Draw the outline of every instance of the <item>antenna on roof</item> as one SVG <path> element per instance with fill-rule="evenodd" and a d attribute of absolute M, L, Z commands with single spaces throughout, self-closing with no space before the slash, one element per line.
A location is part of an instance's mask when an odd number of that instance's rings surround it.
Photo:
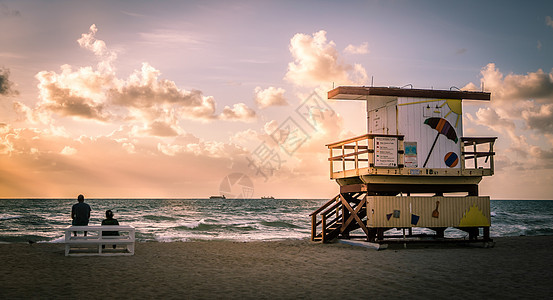
<path fill-rule="evenodd" d="M 374 81 L 374 76 L 371 76 L 371 87 L 373 87 Z"/>

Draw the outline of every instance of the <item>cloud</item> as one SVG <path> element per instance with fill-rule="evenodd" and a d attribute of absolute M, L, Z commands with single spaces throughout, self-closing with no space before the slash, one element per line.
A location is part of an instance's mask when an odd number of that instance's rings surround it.
<path fill-rule="evenodd" d="M 478 110 L 475 115 L 467 114 L 468 120 L 476 124 L 485 126 L 496 132 L 506 134 L 508 146 L 503 153 L 515 153 L 519 161 L 518 165 L 525 165 L 527 169 L 542 168 L 553 168 L 553 149 L 548 148 L 547 143 L 553 143 L 553 73 L 547 73 L 540 69 L 534 72 L 529 72 L 525 74 L 518 74 L 510 73 L 505 75 L 491 62 L 481 70 L 481 80 L 484 85 L 484 90 L 491 92 L 492 99 L 490 107 Z M 475 88 L 476 84 L 470 83 L 465 88 Z"/>
<path fill-rule="evenodd" d="M 0 3 L 0 16 L 13 17 L 20 17 L 21 15 L 20 11 L 11 9 L 4 3 Z"/>
<path fill-rule="evenodd" d="M 480 108 L 475 114 L 475 116 L 468 114 L 466 115 L 469 120 L 478 125 L 485 126 L 497 132 L 504 132 L 508 133 L 512 137 L 516 136 L 515 135 L 516 124 L 510 119 L 502 117 L 495 109 L 489 107 L 487 108 Z"/>
<path fill-rule="evenodd" d="M 111 104 L 152 113 L 156 115 L 164 111 L 175 110 L 184 118 L 197 119 L 210 119 L 214 118 L 215 108 L 215 102 L 212 97 L 204 96 L 201 91 L 195 90 L 189 91 L 178 88 L 175 82 L 164 79 L 160 79 L 161 72 L 147 63 L 143 63 L 140 70 L 136 70 L 131 74 L 127 80 L 118 80 L 114 86 L 110 89 L 107 95 Z"/>
<path fill-rule="evenodd" d="M 368 42 L 364 42 L 364 43 L 358 46 L 355 46 L 351 44 L 348 45 L 344 50 L 345 53 L 354 54 L 367 54 L 369 53 L 368 46 Z"/>
<path fill-rule="evenodd" d="M 108 96 L 110 103 L 119 106 L 132 109 L 134 117 L 151 122 L 155 120 L 160 121 L 159 118 L 169 114 L 172 118 L 164 117 L 165 121 L 169 119 L 174 120 L 173 116 L 187 119 L 208 121 L 211 120 L 220 120 L 243 121 L 248 122 L 256 118 L 256 113 L 250 108 L 243 103 L 234 104 L 233 107 L 225 106 L 221 114 L 216 115 L 216 103 L 213 97 L 209 96 L 204 96 L 202 92 L 198 90 L 185 90 L 178 87 L 175 82 L 160 78 L 161 72 L 147 63 L 143 63 L 142 68 L 133 72 L 127 80 L 119 80 L 116 86 L 109 90 Z"/>
<path fill-rule="evenodd" d="M 530 129 L 534 129 L 541 133 L 548 134 L 553 134 L 553 103 L 545 104 L 535 108 L 536 109 L 530 110 L 530 109 L 522 111 L 522 119 L 526 121 L 527 127 Z"/>
<path fill-rule="evenodd" d="M 60 153 L 60 154 L 65 155 L 73 155 L 77 154 L 78 151 L 76 149 L 69 146 L 65 146 Z"/>
<path fill-rule="evenodd" d="M 525 120 L 526 128 L 532 130 L 536 130 L 542 133 L 553 134 L 553 116 L 552 112 L 553 104 L 553 73 L 546 73 L 540 69 L 535 72 L 530 72 L 524 75 L 516 74 L 510 74 L 504 75 L 492 62 L 481 70 L 481 80 L 484 85 L 485 90 L 490 91 L 492 95 L 492 107 L 505 118 Z M 464 88 L 473 88 L 476 86 L 471 83 Z M 494 122 L 486 123 L 490 128 L 494 127 Z"/>
<path fill-rule="evenodd" d="M 490 63 L 481 70 L 482 81 L 486 90 L 492 91 L 492 96 L 495 101 L 506 102 L 515 102 L 521 100 L 533 99 L 540 103 L 546 103 L 553 102 L 553 73 L 546 73 L 540 69 L 535 72 L 530 72 L 524 75 L 516 74 L 509 74 L 505 75 L 498 69 L 494 63 Z"/>
<path fill-rule="evenodd" d="M 497 170 L 514 169 L 521 171 L 543 169 L 553 169 L 553 149 L 550 147 L 532 144 L 532 141 L 536 142 L 534 137 L 527 132 L 522 131 L 522 129 L 532 129 L 540 133 L 538 140 L 543 141 L 543 134 L 550 136 L 553 131 L 551 119 L 552 112 L 551 106 L 547 105 L 539 114 L 533 114 L 527 117 L 528 111 L 524 111 L 522 118 L 524 122 L 523 128 L 516 125 L 515 121 L 508 117 L 502 116 L 503 111 L 493 108 L 479 109 L 474 116 L 467 114 L 468 120 L 476 124 L 486 126 L 500 134 L 506 134 L 506 137 L 499 135 L 499 141 L 509 146 L 504 148 L 498 144 L 496 152 L 500 154 L 496 160 Z M 514 155 L 513 159 L 508 155 Z M 517 161 L 515 163 L 510 161 Z"/>
<path fill-rule="evenodd" d="M 143 136 L 172 137 L 177 136 L 184 134 L 184 130 L 178 125 L 178 120 L 168 115 L 164 115 L 157 119 L 149 121 L 143 127 L 135 126 L 133 127 L 132 136 L 140 137 Z"/>
<path fill-rule="evenodd" d="M 192 154 L 195 156 L 204 158 L 226 158 L 232 160 L 247 153 L 245 149 L 235 144 L 213 141 L 208 141 L 189 135 L 184 139 L 179 140 L 172 144 L 164 143 L 158 143 L 157 147 L 158 151 L 168 156 L 175 156 L 185 154 Z"/>
<path fill-rule="evenodd" d="M 9 69 L 4 68 L 0 68 L 0 95 L 8 96 L 11 95 L 17 95 L 18 91 L 14 89 L 14 84 L 9 79 L 10 73 Z"/>
<path fill-rule="evenodd" d="M 225 106 L 222 112 L 218 118 L 222 120 L 239 121 L 252 121 L 256 119 L 256 112 L 242 103 L 237 103 L 239 104 L 234 104 L 232 108 L 228 106 Z"/>
<path fill-rule="evenodd" d="M 250 121 L 256 118 L 255 112 L 242 103 L 235 104 L 231 107 L 225 106 L 221 114 L 216 114 L 216 103 L 213 97 L 203 95 L 202 91 L 180 89 L 174 81 L 161 78 L 161 72 L 146 62 L 142 63 L 141 68 L 132 72 L 128 78 L 118 78 L 115 73 L 114 63 L 117 57 L 116 53 L 108 48 L 105 42 L 96 38 L 97 28 L 94 24 L 77 40 L 80 47 L 93 52 L 99 62 L 96 67 L 88 66 L 75 69 L 69 65 L 62 65 L 60 72 L 42 71 L 37 74 L 40 101 L 36 108 L 43 114 L 50 112 L 63 117 L 71 117 L 109 122 L 122 120 L 135 123 L 133 132 L 139 136 L 148 135 L 164 137 L 181 135 L 184 131 L 179 126 L 179 119 L 207 121 L 215 120 Z"/>
<path fill-rule="evenodd" d="M 105 42 L 101 40 L 97 40 L 95 36 L 98 30 L 95 24 L 94 24 L 89 27 L 89 32 L 82 34 L 80 39 L 76 40 L 82 48 L 92 51 L 97 57 L 101 58 L 99 65 L 99 69 L 101 70 L 112 71 L 111 63 L 117 58 L 117 54 L 113 51 L 108 50 Z"/>
<path fill-rule="evenodd" d="M 56 113 L 62 116 L 67 116 L 106 121 L 109 117 L 105 109 L 104 98 L 101 91 L 103 83 L 109 83 L 103 75 L 89 68 L 81 68 L 77 71 L 73 72 L 69 65 L 63 65 L 61 73 L 42 71 L 38 73 L 35 77 L 39 82 L 38 86 L 39 90 L 39 99 L 38 108 Z"/>
<path fill-rule="evenodd" d="M 545 21 L 546 25 L 552 27 L 553 29 L 553 20 L 551 16 L 546 16 Z"/>
<path fill-rule="evenodd" d="M 289 49 L 294 60 L 288 64 L 288 70 L 284 78 L 298 86 L 311 86 L 333 82 L 340 84 L 344 84 L 361 83 L 367 79 L 364 69 L 360 65 L 354 68 L 349 64 L 345 63 L 339 56 L 335 43 L 332 41 L 327 41 L 326 35 L 326 31 L 322 30 L 310 35 L 299 33 L 294 35 L 291 39 Z M 350 76 L 358 76 L 354 81 Z"/>
<path fill-rule="evenodd" d="M 204 39 L 198 37 L 196 34 L 184 33 L 180 30 L 175 30 L 161 29 L 150 32 L 144 32 L 140 33 L 141 38 L 147 43 L 157 45 L 176 45 L 180 44 L 195 45 L 200 45 L 205 43 Z"/>
<path fill-rule="evenodd" d="M 259 86 L 254 89 L 255 94 L 254 101 L 259 108 L 263 109 L 272 106 L 284 106 L 289 105 L 288 102 L 284 96 L 285 90 L 281 88 L 270 87 L 266 89 L 263 89 Z"/>
<path fill-rule="evenodd" d="M 248 143 L 252 141 L 258 141 L 258 132 L 250 128 L 243 131 L 240 131 L 229 137 L 230 142 L 238 144 L 244 144 Z"/>

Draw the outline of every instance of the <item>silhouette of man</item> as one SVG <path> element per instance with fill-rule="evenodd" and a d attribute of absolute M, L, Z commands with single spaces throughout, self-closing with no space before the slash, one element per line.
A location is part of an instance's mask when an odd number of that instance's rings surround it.
<path fill-rule="evenodd" d="M 71 215 L 72 221 L 72 225 L 77 226 L 87 226 L 89 221 L 91 209 L 89 205 L 86 203 L 84 203 L 84 197 L 82 194 L 78 196 L 78 203 L 74 204 L 72 207 Z M 84 236 L 87 236 L 87 232 L 85 230 L 84 232 Z M 74 232 L 75 237 L 77 234 L 77 232 Z"/>

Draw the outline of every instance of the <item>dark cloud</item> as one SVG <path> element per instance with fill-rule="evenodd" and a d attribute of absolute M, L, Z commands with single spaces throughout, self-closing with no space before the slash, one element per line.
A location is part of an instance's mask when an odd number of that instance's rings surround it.
<path fill-rule="evenodd" d="M 1 68 L 0 69 L 0 95 L 11 95 L 18 94 L 18 91 L 14 90 L 13 88 L 13 84 L 9 79 L 10 72 L 9 69 Z"/>
<path fill-rule="evenodd" d="M 106 121 L 108 120 L 108 116 L 102 103 L 96 103 L 90 99 L 76 94 L 70 89 L 61 87 L 55 82 L 41 82 L 40 86 L 42 97 L 47 101 L 40 102 L 39 107 L 59 114 L 63 116 L 69 116 Z"/>
<path fill-rule="evenodd" d="M 537 109 L 535 111 L 531 110 L 522 111 L 522 117 L 526 122 L 528 128 L 537 130 L 539 132 L 547 134 L 553 134 L 553 104 L 546 105 L 542 105 Z"/>
<path fill-rule="evenodd" d="M 12 9 L 11 9 L 4 3 L 0 3 L 0 16 L 15 17 L 20 17 L 21 15 L 20 11 Z"/>

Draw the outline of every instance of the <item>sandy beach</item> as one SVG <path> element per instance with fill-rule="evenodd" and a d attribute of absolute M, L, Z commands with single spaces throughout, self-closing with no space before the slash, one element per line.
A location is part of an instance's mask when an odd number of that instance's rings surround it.
<path fill-rule="evenodd" d="M 494 248 L 479 248 L 462 246 L 410 245 L 405 250 L 400 244 L 381 251 L 337 243 L 319 244 L 304 240 L 292 240 L 272 242 L 249 242 L 207 241 L 172 243 L 137 243 L 135 256 L 105 257 L 64 257 L 63 244 L 0 244 L 0 251 L 0 299 L 52 298 L 97 299 L 105 298 L 212 299 L 292 299 L 303 298 L 312 299 L 407 298 L 465 298 L 484 299 L 546 297 L 553 295 L 553 236 L 496 238 Z"/>

